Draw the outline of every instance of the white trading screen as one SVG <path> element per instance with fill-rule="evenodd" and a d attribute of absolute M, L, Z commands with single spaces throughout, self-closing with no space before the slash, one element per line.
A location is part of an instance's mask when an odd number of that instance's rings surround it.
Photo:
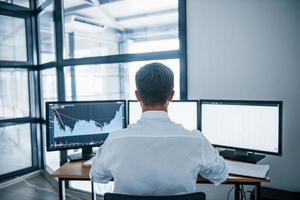
<path fill-rule="evenodd" d="M 194 102 L 190 101 L 192 102 L 170 102 L 169 104 L 168 113 L 171 120 L 176 123 L 182 124 L 185 129 L 192 130 L 197 129 L 198 120 L 198 116 L 197 115 L 198 105 L 196 101 Z M 138 102 L 129 101 L 129 124 L 131 124 L 137 122 L 140 118 L 142 113 L 142 109 L 140 103 Z"/>
<path fill-rule="evenodd" d="M 211 143 L 215 145 L 220 145 L 228 147 L 234 147 L 278 153 L 279 123 L 279 106 L 269 106 L 237 105 L 202 103 L 201 108 L 201 126 L 202 132 Z"/>

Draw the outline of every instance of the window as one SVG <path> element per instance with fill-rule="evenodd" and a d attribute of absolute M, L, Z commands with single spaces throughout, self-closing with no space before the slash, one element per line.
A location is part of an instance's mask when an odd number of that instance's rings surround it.
<path fill-rule="evenodd" d="M 65 74 L 66 100 L 96 100 L 119 99 L 136 99 L 134 92 L 136 88 L 135 85 L 135 75 L 139 68 L 144 65 L 151 62 L 160 62 L 170 67 L 175 75 L 174 80 L 175 84 L 174 86 L 175 94 L 174 98 L 178 100 L 180 96 L 179 89 L 179 59 L 172 59 L 168 60 L 142 61 L 137 62 L 121 63 L 116 64 L 88 65 L 74 66 L 65 68 Z"/>
<path fill-rule="evenodd" d="M 108 182 L 110 183 L 104 184 L 98 183 L 94 183 L 94 187 L 96 194 L 103 195 L 108 192 L 113 192 L 114 186 L 114 182 L 112 181 Z M 91 182 L 89 181 L 70 181 L 70 187 L 76 189 L 82 190 L 87 192 L 91 192 Z"/>
<path fill-rule="evenodd" d="M 21 18 L 14 17 L 2 15 L 0 15 L 0 25 L 1 23 L 0 30 L 0 60 L 13 61 L 27 61 L 26 35 L 25 24 L 25 19 Z"/>
<path fill-rule="evenodd" d="M 14 4 L 17 5 L 29 8 L 29 0 L 0 0 L 1 1 Z"/>
<path fill-rule="evenodd" d="M 41 83 L 41 93 L 40 91 L 41 97 L 41 109 L 42 113 L 41 116 L 45 119 L 46 119 L 45 112 L 45 102 L 50 101 L 56 101 L 57 99 L 57 83 L 56 78 L 57 80 L 56 73 L 56 69 L 54 68 L 50 68 L 48 69 L 42 70 L 40 74 L 41 78 L 40 77 Z M 42 126 L 43 140 L 43 149 L 44 157 L 45 169 L 50 172 L 56 170 L 60 165 L 60 153 L 59 151 L 55 151 L 49 152 L 46 150 L 46 126 L 44 125 Z"/>
<path fill-rule="evenodd" d="M 51 69 L 46 69 L 41 71 L 41 93 L 40 91 L 41 97 L 41 106 L 42 116 L 45 120 L 45 102 L 50 101 L 56 101 L 57 99 L 57 94 L 56 69 L 54 68 L 49 68 Z"/>
<path fill-rule="evenodd" d="M 60 152 L 58 151 L 54 151 L 48 152 L 46 149 L 46 127 L 47 126 L 43 125 L 43 147 L 44 157 L 45 169 L 49 172 L 51 172 L 59 168 L 60 164 Z"/>
<path fill-rule="evenodd" d="M 96 56 L 100 56 L 130 53 L 152 52 L 157 51 L 175 50 L 179 49 L 178 28 L 178 0 L 154 0 L 150 1 L 146 0 L 133 0 L 115 1 L 99 3 L 93 2 L 64 0 L 65 39 L 64 44 L 65 58 L 76 58 Z M 146 44 L 147 42 L 153 42 L 148 47 Z"/>
<path fill-rule="evenodd" d="M 170 67 L 174 73 L 175 83 L 174 87 L 175 93 L 175 99 L 185 98 L 185 96 L 181 96 L 180 89 L 186 87 L 184 84 L 185 74 L 180 74 L 181 71 L 185 71 L 184 61 L 182 56 L 185 50 L 179 48 L 180 39 L 179 34 L 179 0 L 151 1 L 141 0 L 107 1 L 93 2 L 64 0 L 64 61 L 63 65 L 64 71 L 64 92 L 66 100 L 95 100 L 118 99 L 135 99 L 134 91 L 135 89 L 135 74 L 140 67 L 148 63 L 155 62 L 161 62 Z M 90 191 L 90 183 L 81 181 L 70 181 L 70 187 L 81 190 Z M 95 189 L 98 194 L 112 191 L 114 186 L 112 182 L 106 185 L 104 184 L 96 184 Z M 78 150 L 69 150 L 68 154 L 81 152 Z M 124 56 L 124 54 L 130 54 L 135 56 Z"/>
<path fill-rule="evenodd" d="M 120 78 L 119 65 L 117 64 L 113 64 L 107 65 L 102 66 L 96 65 L 65 67 L 65 76 L 66 98 L 68 100 L 94 100 L 117 99 L 121 98 Z"/>
<path fill-rule="evenodd" d="M 31 147 L 31 137 L 30 124 L 26 124 L 22 125 L 8 126 L 0 128 L 0 164 L 1 162 L 0 169 L 0 174 L 4 174 L 22 169 L 27 168 L 32 166 Z"/>
<path fill-rule="evenodd" d="M 185 0 L 144 0 L 100 1 L 70 0 L 46 2 L 41 0 L 39 4 L 42 10 L 39 14 L 39 33 L 40 61 L 41 99 L 42 115 L 45 119 L 44 102 L 54 100 L 66 101 L 121 99 L 135 99 L 135 73 L 142 66 L 151 62 L 161 62 L 170 67 L 175 74 L 175 99 L 186 98 L 186 72 L 185 25 L 179 21 L 185 21 Z M 53 152 L 46 152 L 44 142 L 44 152 L 46 169 L 51 171 L 59 167 L 59 151 Z M 70 181 L 69 187 L 81 190 L 90 191 L 90 182 L 80 181 Z M 113 191 L 113 182 L 109 184 L 97 184 L 95 189 L 98 194 Z M 62 21 L 56 20 L 54 26 L 52 24 L 53 2 L 56 7 L 55 16 L 61 17 Z M 73 153 L 79 153 L 81 149 L 62 151 L 62 158 Z M 43 124 L 43 134 L 45 142 L 45 128 Z"/>
<path fill-rule="evenodd" d="M 55 33 L 53 17 L 54 5 L 53 1 L 52 3 L 47 6 L 39 15 L 38 17 L 39 21 L 39 33 L 40 37 L 39 41 L 40 45 L 40 63 L 45 63 L 53 61 L 55 61 Z"/>
<path fill-rule="evenodd" d="M 37 95 L 38 79 L 34 64 L 34 53 L 33 44 L 35 43 L 33 35 L 34 29 L 32 25 L 34 17 L 34 13 L 29 10 L 29 0 L 13 0 L 15 1 L 6 0 L 5 2 L 0 1 L 1 8 L 0 13 L 0 103 L 0 181 L 34 171 L 41 166 L 40 151 L 38 151 L 40 144 L 40 134 L 38 129 L 36 115 L 38 118 Z M 9 6 L 7 3 L 11 3 Z"/>
<path fill-rule="evenodd" d="M 4 69 L 0 69 L 0 119 L 14 118 L 25 117 L 29 116 L 29 110 L 28 77 L 28 73 L 26 69 L 8 69 L 2 68 Z"/>
<path fill-rule="evenodd" d="M 38 2 L 38 6 L 40 6 L 48 0 L 37 0 Z"/>

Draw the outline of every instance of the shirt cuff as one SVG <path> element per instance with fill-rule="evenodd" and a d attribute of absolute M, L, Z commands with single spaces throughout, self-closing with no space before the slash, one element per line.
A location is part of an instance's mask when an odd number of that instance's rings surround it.
<path fill-rule="evenodd" d="M 225 164 L 224 169 L 220 177 L 219 178 L 212 181 L 215 186 L 219 185 L 225 181 L 226 181 L 229 175 L 228 170 L 228 168 Z"/>

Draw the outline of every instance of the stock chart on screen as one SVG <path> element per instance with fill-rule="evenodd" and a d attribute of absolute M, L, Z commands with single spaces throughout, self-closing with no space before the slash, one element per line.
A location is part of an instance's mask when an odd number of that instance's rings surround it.
<path fill-rule="evenodd" d="M 88 145 L 94 145 L 101 144 L 105 140 L 109 133 L 123 128 L 124 122 L 124 104 L 121 102 L 102 102 L 84 103 L 65 103 L 50 104 L 48 108 L 48 112 L 49 118 L 48 122 L 49 124 L 49 136 L 50 142 L 52 147 L 72 147 Z"/>

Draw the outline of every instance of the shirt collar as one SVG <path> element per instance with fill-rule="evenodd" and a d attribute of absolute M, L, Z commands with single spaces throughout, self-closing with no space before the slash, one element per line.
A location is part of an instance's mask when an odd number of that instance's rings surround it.
<path fill-rule="evenodd" d="M 168 113 L 164 111 L 160 111 L 153 110 L 149 111 L 146 111 L 142 113 L 141 119 L 169 119 Z"/>

